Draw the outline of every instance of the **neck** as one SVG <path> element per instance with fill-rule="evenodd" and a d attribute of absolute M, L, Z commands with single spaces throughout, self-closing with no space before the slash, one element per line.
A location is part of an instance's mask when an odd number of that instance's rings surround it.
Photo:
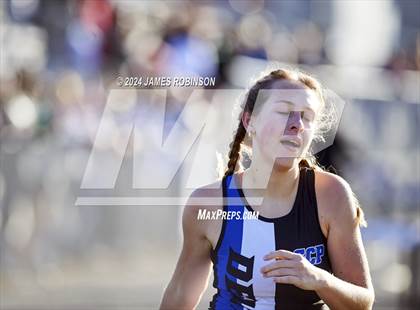
<path fill-rule="evenodd" d="M 276 167 L 273 162 L 272 165 L 253 162 L 250 167 L 243 173 L 242 182 L 242 187 L 246 189 L 250 192 L 255 192 L 256 195 L 265 197 L 266 198 L 273 198 L 286 199 L 290 197 L 294 191 L 298 183 L 299 175 L 299 165 L 296 163 L 289 167 Z"/>

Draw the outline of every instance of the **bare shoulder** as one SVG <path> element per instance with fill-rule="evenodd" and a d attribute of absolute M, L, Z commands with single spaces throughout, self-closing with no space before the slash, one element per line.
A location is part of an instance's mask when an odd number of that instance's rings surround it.
<path fill-rule="evenodd" d="M 205 209 L 209 211 L 215 210 L 219 209 L 223 207 L 223 196 L 222 189 L 221 180 L 215 182 L 198 188 L 193 191 L 190 196 L 186 204 L 186 208 L 188 208 L 189 212 L 193 213 L 197 213 L 201 209 Z"/>
<path fill-rule="evenodd" d="M 348 182 L 343 178 L 337 175 L 324 171 L 315 171 L 315 188 L 319 214 L 322 222 L 328 227 L 334 222 L 338 222 L 340 224 L 344 224 L 344 222 L 354 222 L 357 217 L 357 209 L 358 205 L 352 190 Z"/>
<path fill-rule="evenodd" d="M 351 187 L 345 179 L 335 174 L 329 172 L 323 171 L 315 171 L 315 185 L 317 196 L 320 196 L 320 198 L 325 198 L 329 201 L 334 202 L 344 201 L 353 198 L 353 193 Z"/>
<path fill-rule="evenodd" d="M 184 233 L 192 233 L 197 234 L 208 240 L 213 247 L 217 241 L 218 233 L 221 228 L 221 221 L 213 220 L 199 220 L 199 214 L 201 214 L 223 209 L 223 193 L 221 180 L 195 189 L 191 194 L 185 206 L 183 214 L 183 221 Z"/>

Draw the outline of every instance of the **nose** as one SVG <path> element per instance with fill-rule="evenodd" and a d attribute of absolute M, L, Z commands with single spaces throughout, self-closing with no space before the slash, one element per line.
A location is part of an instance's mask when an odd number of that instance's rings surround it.
<path fill-rule="evenodd" d="M 289 114 L 288 121 L 287 121 L 285 130 L 284 135 L 296 135 L 304 130 L 303 120 L 302 122 L 303 112 L 301 111 L 291 111 Z"/>

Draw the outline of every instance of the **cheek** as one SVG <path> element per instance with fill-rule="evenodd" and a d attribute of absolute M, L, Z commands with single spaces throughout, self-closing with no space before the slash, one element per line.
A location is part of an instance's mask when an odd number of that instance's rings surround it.
<path fill-rule="evenodd" d="M 278 141 L 281 136 L 283 135 L 284 129 L 280 124 L 273 122 L 269 123 L 268 123 L 262 127 L 260 129 L 258 137 L 262 145 L 268 144 L 272 144 L 273 141 Z"/>
<path fill-rule="evenodd" d="M 305 148 L 309 147 L 312 142 L 312 141 L 314 137 L 313 131 L 304 131 L 302 136 L 304 148 Z"/>

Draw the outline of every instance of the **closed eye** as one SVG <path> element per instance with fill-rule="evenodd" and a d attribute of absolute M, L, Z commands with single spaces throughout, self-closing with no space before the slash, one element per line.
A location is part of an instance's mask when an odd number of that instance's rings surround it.
<path fill-rule="evenodd" d="M 314 119 L 314 115 L 312 113 L 308 112 L 302 112 L 302 115 L 305 120 L 309 121 L 313 121 Z"/>

